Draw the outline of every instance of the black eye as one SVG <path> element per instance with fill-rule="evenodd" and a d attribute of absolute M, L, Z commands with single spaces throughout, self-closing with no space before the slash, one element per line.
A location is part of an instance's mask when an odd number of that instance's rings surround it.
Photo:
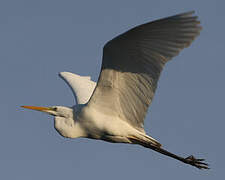
<path fill-rule="evenodd" d="M 57 107 L 53 107 L 53 109 L 52 107 L 53 111 L 57 111 Z"/>

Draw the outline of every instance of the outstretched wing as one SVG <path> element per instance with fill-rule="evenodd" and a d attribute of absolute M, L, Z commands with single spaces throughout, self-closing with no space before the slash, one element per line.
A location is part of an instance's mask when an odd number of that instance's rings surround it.
<path fill-rule="evenodd" d="M 160 74 L 166 62 L 179 53 L 184 48 L 189 46 L 201 30 L 200 23 L 197 19 L 197 16 L 192 16 L 193 12 L 187 12 L 141 25 L 134 28 L 118 36 L 107 43 L 104 47 L 101 71 L 94 93 L 88 103 L 88 106 L 92 106 L 99 111 L 119 117 L 130 124 L 137 129 L 143 130 L 143 126 L 144 120 L 148 107 L 152 101 Z"/>
<path fill-rule="evenodd" d="M 81 76 L 68 72 L 62 72 L 58 74 L 69 86 L 72 90 L 76 100 L 77 105 L 78 104 L 83 104 L 87 103 L 91 96 L 93 92 L 96 85 L 97 84 L 93 81 L 91 79 L 89 76 Z"/>

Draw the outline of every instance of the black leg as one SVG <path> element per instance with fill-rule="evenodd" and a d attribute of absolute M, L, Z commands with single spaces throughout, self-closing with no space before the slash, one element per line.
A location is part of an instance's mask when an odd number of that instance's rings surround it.
<path fill-rule="evenodd" d="M 155 145 L 148 143 L 150 142 L 145 142 L 142 140 L 135 137 L 129 137 L 129 140 L 132 142 L 130 143 L 139 144 L 147 148 L 149 148 L 160 153 L 173 158 L 178 160 L 182 162 L 196 167 L 200 169 L 209 169 L 208 164 L 204 162 L 203 163 L 204 159 L 197 159 L 192 155 L 185 158 L 182 157 L 172 153 L 164 149 L 159 146 L 155 146 Z"/>
<path fill-rule="evenodd" d="M 184 158 L 176 155 L 172 153 L 167 151 L 164 149 L 160 147 L 156 147 L 153 145 L 145 145 L 147 144 L 143 145 L 142 143 L 143 146 L 151 149 L 167 156 L 169 156 L 185 163 L 196 167 L 200 169 L 209 169 L 209 168 L 207 163 L 203 162 L 205 160 L 203 159 L 197 159 L 193 156 L 192 155 L 187 157 L 188 158 Z"/>

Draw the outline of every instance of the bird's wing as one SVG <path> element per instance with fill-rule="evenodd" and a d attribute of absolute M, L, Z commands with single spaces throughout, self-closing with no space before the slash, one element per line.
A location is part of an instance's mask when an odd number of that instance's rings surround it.
<path fill-rule="evenodd" d="M 72 90 L 76 100 L 77 105 L 78 104 L 83 104 L 87 103 L 93 92 L 96 85 L 97 84 L 93 81 L 91 79 L 89 76 L 81 76 L 68 72 L 60 72 L 59 75 L 69 86 Z"/>
<path fill-rule="evenodd" d="M 103 51 L 103 58 L 100 76 L 93 94 L 88 103 L 88 106 L 92 106 L 96 109 L 102 112 L 117 116 L 131 124 L 135 129 L 143 130 L 143 126 L 144 120 L 148 107 L 152 101 L 160 74 L 166 62 L 179 53 L 184 48 L 189 46 L 201 30 L 200 23 L 197 19 L 197 16 L 191 15 L 195 12 L 187 12 L 148 23 L 138 26 L 118 36 L 105 44 Z"/>

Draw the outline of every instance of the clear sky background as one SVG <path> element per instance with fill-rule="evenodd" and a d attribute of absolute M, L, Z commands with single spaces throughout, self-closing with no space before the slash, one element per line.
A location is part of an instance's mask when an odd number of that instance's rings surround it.
<path fill-rule="evenodd" d="M 47 179 L 105 179 L 109 180 L 122 179 L 155 179 L 178 179 L 186 180 L 195 179 L 202 180 L 223 179 L 225 167 L 225 145 L 224 141 L 225 113 L 225 54 L 225 1 L 221 0 L 134 0 L 94 0 L 0 0 L 0 6 L 0 130 L 0 178 L 5 180 L 12 179 L 34 180 Z M 183 50 L 175 59 L 167 64 L 161 76 L 156 94 L 145 121 L 146 131 L 163 144 L 164 148 L 183 156 L 194 155 L 201 158 L 205 158 L 210 164 L 211 170 L 200 170 L 160 154 L 136 145 L 115 144 L 85 139 L 65 139 L 56 132 L 53 126 L 53 117 L 38 112 L 21 109 L 19 105 L 35 105 L 43 106 L 60 105 L 73 106 L 74 98 L 69 88 L 57 75 L 59 71 L 68 71 L 83 75 L 90 75 L 95 82 L 98 77 L 101 64 L 102 48 L 105 43 L 117 35 L 137 25 L 160 18 L 195 9 L 203 27 L 201 34 L 188 49 Z"/>

